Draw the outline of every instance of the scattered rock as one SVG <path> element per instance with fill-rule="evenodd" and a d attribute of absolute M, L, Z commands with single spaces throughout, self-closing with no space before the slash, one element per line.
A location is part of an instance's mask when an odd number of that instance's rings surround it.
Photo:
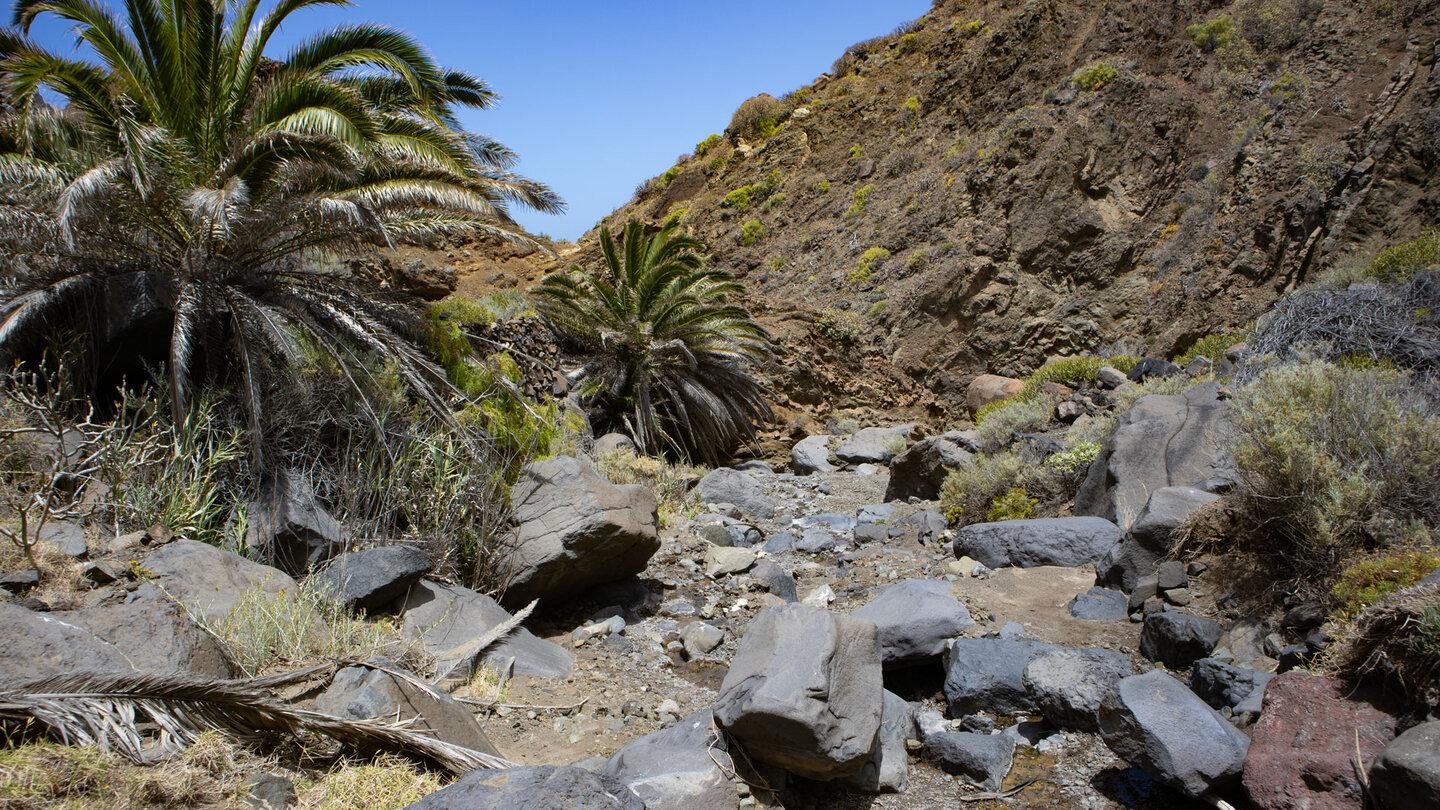
<path fill-rule="evenodd" d="M 764 496 L 758 484 L 751 475 L 728 468 L 719 468 L 704 476 L 697 487 L 697 495 L 702 503 L 730 503 L 739 508 L 743 514 L 762 520 L 770 520 L 775 517 L 775 505 Z"/>
<path fill-rule="evenodd" d="M 1025 684 L 1024 677 L 1025 668 L 1036 656 L 1069 650 L 1088 660 L 1107 660 L 1115 654 L 1108 651 L 1088 648 L 1075 650 L 1035 640 L 1003 638 L 956 638 L 948 653 L 944 691 L 953 717 L 983 711 L 999 714 L 1016 714 L 1036 711 L 1038 707 Z"/>
<path fill-rule="evenodd" d="M 891 464 L 891 473 L 884 496 L 886 501 L 903 500 L 914 497 L 924 500 L 934 500 L 938 498 L 941 485 L 949 472 L 971 462 L 973 458 L 972 454 L 942 436 L 922 440 L 894 458 Z"/>
<path fill-rule="evenodd" d="M 907 425 L 885 428 L 874 427 L 861 429 L 844 441 L 836 452 L 836 457 L 845 462 L 855 464 L 888 464 L 896 455 L 896 447 L 907 442 L 914 429 L 913 425 Z"/>
<path fill-rule="evenodd" d="M 1188 583 L 1188 578 L 1183 563 L 1176 561 L 1169 561 L 1159 565 L 1155 571 L 1157 588 L 1162 591 L 1185 587 Z"/>
<path fill-rule="evenodd" d="M 975 378 L 969 385 L 966 392 L 966 405 L 972 417 L 976 415 L 987 405 L 1010 398 L 1023 390 L 1025 384 L 1022 380 L 987 374 L 983 374 Z"/>
<path fill-rule="evenodd" d="M 797 602 L 798 598 L 796 583 L 793 577 L 771 560 L 765 559 L 757 563 L 751 572 L 751 577 L 764 584 L 770 593 L 787 602 Z"/>
<path fill-rule="evenodd" d="M 1113 691 L 1120 680 L 1133 674 L 1133 668 L 1123 654 L 1103 650 L 1089 650 L 1084 654 L 1076 650 L 1062 648 L 1033 657 L 1024 668 L 1023 684 L 1045 718 L 1057 727 L 1092 732 L 1098 730 L 1098 712 L 1104 699 Z"/>
<path fill-rule="evenodd" d="M 649 488 L 641 485 L 613 485 L 596 473 L 589 463 L 576 458 L 560 457 L 525 465 L 511 491 L 512 515 L 517 527 L 508 541 L 512 574 L 504 596 L 506 604 L 523 605 L 534 599 L 569 595 L 599 584 L 615 581 L 642 572 L 650 558 L 660 547 L 656 496 Z"/>
<path fill-rule="evenodd" d="M 1212 658 L 1205 658 L 1195 662 L 1191 669 L 1189 685 L 1192 691 L 1214 709 L 1228 708 L 1235 709 L 1248 701 L 1258 693 L 1262 694 L 1274 675 L 1248 668 L 1229 665 Z"/>
<path fill-rule="evenodd" d="M 1129 381 L 1139 383 L 1151 378 L 1167 378 L 1181 372 L 1180 366 L 1160 358 L 1148 357 L 1141 360 L 1126 376 Z"/>
<path fill-rule="evenodd" d="M 606 761 L 600 773 L 627 785 L 642 801 L 646 810 L 736 810 L 738 803 L 736 788 L 730 776 L 734 771 L 725 738 L 713 732 L 711 711 L 706 710 L 684 717 L 672 727 L 634 740 L 624 746 Z"/>
<path fill-rule="evenodd" d="M 399 545 L 372 548 L 340 555 L 307 580 L 307 586 L 327 588 L 337 594 L 351 610 L 372 612 L 384 609 L 401 596 L 429 570 L 431 563 L 429 555 L 419 548 Z"/>
<path fill-rule="evenodd" d="M 1099 714 L 1099 729 L 1103 740 L 1116 754 L 1146 771 L 1157 780 L 1192 796 L 1199 796 L 1232 783 L 1240 777 L 1249 740 L 1178 681 L 1159 669 L 1124 678 L 1102 704 Z"/>
<path fill-rule="evenodd" d="M 823 435 L 808 436 L 796 443 L 791 451 L 793 471 L 798 475 L 833 472 L 836 468 L 829 462 L 832 437 Z"/>
<path fill-rule="evenodd" d="M 1086 594 L 1078 594 L 1068 605 L 1068 610 L 1074 618 L 1086 621 L 1124 621 L 1129 615 L 1127 596 L 1119 592 L 1098 587 L 1092 587 Z"/>
<path fill-rule="evenodd" d="M 14 594 L 24 593 L 35 587 L 40 583 L 41 577 L 38 569 L 31 568 L 15 572 L 7 573 L 0 577 L 0 588 Z"/>
<path fill-rule="evenodd" d="M 1372 794 L 1384 810 L 1437 810 L 1440 806 L 1440 720 L 1433 720 L 1413 727 L 1397 737 L 1376 757 L 1369 771 Z"/>
<path fill-rule="evenodd" d="M 935 659 L 943 653 L 946 643 L 974 624 L 967 609 L 950 595 L 948 583 L 941 581 L 910 579 L 889 587 L 872 601 L 850 613 L 853 617 L 870 621 L 876 625 L 883 663 L 887 666 L 917 664 Z"/>
<path fill-rule="evenodd" d="M 428 796 L 409 806 L 406 810 L 556 810 L 646 810 L 645 805 L 636 794 L 616 778 L 574 767 L 530 766 L 500 770 L 480 769 L 467 774 L 449 786 Z"/>
<path fill-rule="evenodd" d="M 706 550 L 704 570 L 706 575 L 714 579 L 748 570 L 754 565 L 757 558 L 755 552 L 747 548 L 712 546 Z"/>
<path fill-rule="evenodd" d="M 296 803 L 296 791 L 291 780 L 281 775 L 270 773 L 259 773 L 246 779 L 242 787 L 245 802 L 258 810 L 285 810 Z"/>
<path fill-rule="evenodd" d="M 198 541 L 176 540 L 150 555 L 142 564 L 169 595 L 213 624 L 220 622 L 233 610 L 248 591 L 258 589 L 271 595 L 298 589 L 294 579 L 280 570 L 245 559 L 236 554 Z"/>
<path fill-rule="evenodd" d="M 349 666 L 337 672 L 329 688 L 315 699 L 315 709 L 322 713 L 347 719 L 360 720 L 384 719 L 388 722 L 409 722 L 409 728 L 427 733 L 443 741 L 492 755 L 499 755 L 469 709 L 444 692 L 369 666 Z M 395 669 L 393 664 L 385 662 L 386 668 Z"/>
<path fill-rule="evenodd" d="M 1106 389 L 1111 390 L 1115 389 L 1126 383 L 1128 379 L 1124 373 L 1111 366 L 1102 366 L 1097 373 L 1097 379 L 1101 386 Z"/>
<path fill-rule="evenodd" d="M 1055 566 L 1074 567 L 1094 562 L 1120 541 L 1122 532 L 1116 525 L 1105 519 L 1093 517 L 1071 517 L 1019 520 L 974 524 L 961 528 L 953 545 L 956 557 L 969 555 L 989 567 L 1014 566 L 1018 567 Z"/>
<path fill-rule="evenodd" d="M 926 752 L 937 760 L 942 769 L 961 776 L 983 790 L 998 791 L 1013 762 L 1015 739 L 1009 735 L 950 731 L 926 735 L 923 740 Z"/>
<path fill-rule="evenodd" d="M 1355 758 L 1371 763 L 1395 737 L 1396 720 L 1368 703 L 1351 698 L 1352 690 L 1338 680 L 1296 672 L 1278 675 L 1266 686 L 1261 714 L 1253 730 L 1249 752 L 1244 761 L 1243 784 L 1257 810 L 1358 810 L 1364 806 L 1364 789 L 1356 773 Z"/>
<path fill-rule="evenodd" d="M 423 580 L 411 589 L 403 604 L 401 634 L 406 640 L 419 640 L 427 653 L 435 657 L 437 673 L 463 678 L 473 674 L 476 664 L 471 643 L 496 626 L 510 619 L 511 615 L 490 597 L 458 586 L 450 586 Z M 570 653 L 560 646 L 539 638 L 521 626 L 487 647 L 481 660 L 496 668 L 502 668 L 513 658 L 515 674 L 545 677 L 563 677 L 570 673 L 573 663 Z"/>
<path fill-rule="evenodd" d="M 1211 619 L 1177 611 L 1163 611 L 1146 616 L 1142 633 L 1141 652 L 1149 660 L 1162 662 L 1173 669 L 1188 667 L 1196 661 L 1206 657 L 1214 650 L 1223 634 L 1223 629 L 1219 623 Z"/>
<path fill-rule="evenodd" d="M 882 700 L 881 662 L 875 626 L 870 622 L 801 605 L 766 608 L 751 622 L 732 660 L 714 707 L 716 721 L 756 759 L 808 778 L 829 779 L 857 774 L 871 756 L 881 722 Z"/>

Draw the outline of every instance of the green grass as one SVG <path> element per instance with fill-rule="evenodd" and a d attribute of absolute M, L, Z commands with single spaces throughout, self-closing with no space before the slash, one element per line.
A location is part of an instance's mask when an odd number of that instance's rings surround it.
<path fill-rule="evenodd" d="M 1341 574 L 1331 593 L 1336 614 L 1342 617 L 1353 617 L 1391 594 L 1415 584 L 1440 566 L 1440 555 L 1423 551 L 1408 551 L 1377 558 L 1364 559 L 1350 565 Z"/>

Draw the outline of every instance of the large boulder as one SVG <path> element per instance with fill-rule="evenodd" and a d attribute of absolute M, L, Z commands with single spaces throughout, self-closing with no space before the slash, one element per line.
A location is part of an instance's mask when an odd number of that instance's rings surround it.
<path fill-rule="evenodd" d="M 712 730 L 712 713 L 708 709 L 685 717 L 672 727 L 631 741 L 609 758 L 601 773 L 627 785 L 644 803 L 646 810 L 737 810 L 739 799 L 732 777 L 734 765 L 727 751 L 725 738 Z"/>
<path fill-rule="evenodd" d="M 478 656 L 473 643 L 502 623 L 513 617 L 490 597 L 465 588 L 422 580 L 411 588 L 401 608 L 402 616 L 401 636 L 406 640 L 419 640 L 427 654 L 435 657 L 437 673 L 449 677 L 467 678 L 481 662 L 496 668 L 506 668 L 512 658 L 514 674 L 546 677 L 564 677 L 572 670 L 573 658 L 564 648 L 535 636 L 523 627 L 517 628 L 485 648 L 483 656 Z"/>
<path fill-rule="evenodd" d="M 346 550 L 348 539 L 343 527 L 326 509 L 316 496 L 308 480 L 304 476 L 291 474 L 281 477 L 268 486 L 260 499 L 249 504 L 246 513 L 247 522 L 244 540 L 248 557 L 276 567 L 296 577 Z"/>
<path fill-rule="evenodd" d="M 1119 653 L 1105 650 L 1092 650 L 1087 654 L 1064 648 L 1036 656 L 1025 666 L 1022 682 L 1046 720 L 1058 727 L 1089 732 L 1098 731 L 1098 711 L 1120 680 L 1134 673 L 1127 658 Z"/>
<path fill-rule="evenodd" d="M 468 708 L 443 691 L 427 687 L 377 668 L 360 665 L 345 668 L 336 673 L 329 688 L 315 700 L 315 709 L 322 713 L 346 719 L 361 720 L 383 719 L 388 722 L 404 722 L 409 729 L 419 731 L 442 741 L 491 755 L 499 755 Z"/>
<path fill-rule="evenodd" d="M 1114 523 L 1098 517 L 1069 517 L 1016 520 L 968 525 L 960 529 L 954 544 L 955 557 L 968 556 L 991 568 L 1010 566 L 1020 567 L 1053 566 L 1075 567 L 1094 562 L 1120 541 L 1123 533 Z"/>
<path fill-rule="evenodd" d="M 1075 514 L 1103 517 L 1128 530 L 1156 490 L 1168 487 L 1192 487 L 1208 491 L 1233 477 L 1221 452 L 1231 430 L 1226 403 L 1220 399 L 1221 385 L 1213 382 L 1199 384 L 1182 395 L 1143 397 L 1121 415 L 1076 496 Z"/>
<path fill-rule="evenodd" d="M 481 769 L 467 774 L 449 786 L 410 805 L 406 810 L 572 810 L 646 810 L 645 805 L 635 793 L 614 778 L 575 767 L 529 766 L 499 770 Z"/>
<path fill-rule="evenodd" d="M 50 614 L 35 612 L 20 606 L 0 601 L 0 685 L 12 685 L 71 674 L 77 671 L 113 671 L 132 672 L 136 668 L 122 651 L 85 628 Z"/>
<path fill-rule="evenodd" d="M 1212 619 L 1181 612 L 1167 610 L 1146 615 L 1142 632 L 1141 651 L 1148 660 L 1163 662 L 1166 666 L 1176 669 L 1187 667 L 1196 661 L 1208 657 L 1215 648 L 1223 634 L 1223 627 Z"/>
<path fill-rule="evenodd" d="M 966 392 L 966 405 L 972 416 L 976 415 L 987 405 L 1007 399 L 1021 392 L 1025 386 L 1022 380 L 984 373 L 971 381 Z"/>
<path fill-rule="evenodd" d="M 1195 661 L 1191 669 L 1189 684 L 1192 691 L 1213 708 L 1220 709 L 1227 707 L 1233 709 L 1254 702 L 1258 694 L 1263 695 L 1268 683 L 1276 676 L 1245 667 L 1236 667 L 1211 658 Z"/>
<path fill-rule="evenodd" d="M 1369 772 L 1372 794 L 1383 810 L 1440 810 L 1440 720 L 1433 720 L 1413 727 L 1397 737 L 1375 758 Z"/>
<path fill-rule="evenodd" d="M 888 464 L 897 454 L 897 450 L 903 449 L 914 429 L 913 425 L 906 425 L 884 428 L 875 427 L 861 429 L 846 439 L 836 451 L 836 457 L 845 462 L 855 464 Z"/>
<path fill-rule="evenodd" d="M 324 587 L 339 596 L 349 609 L 372 612 L 383 609 L 400 597 L 430 569 L 431 561 L 428 554 L 420 548 L 393 544 L 340 555 L 307 580 L 307 587 Z"/>
<path fill-rule="evenodd" d="M 916 739 L 918 734 L 914 705 L 887 690 L 883 694 L 882 718 L 880 731 L 870 759 L 856 775 L 847 778 L 846 783 L 858 790 L 869 793 L 893 793 L 904 792 L 908 781 L 909 767 L 908 740 Z"/>
<path fill-rule="evenodd" d="M 1252 732 L 1250 748 L 1244 762 L 1243 784 L 1257 810 L 1360 810 L 1365 806 L 1364 787 L 1356 771 L 1355 758 L 1370 763 L 1395 738 L 1396 720 L 1369 703 L 1352 697 L 1352 689 L 1337 680 L 1294 671 L 1276 676 L 1265 689 L 1261 714 Z"/>
<path fill-rule="evenodd" d="M 850 613 L 853 617 L 873 622 L 876 626 L 884 666 L 919 664 L 935 660 L 944 652 L 946 643 L 974 624 L 967 608 L 950 595 L 948 583 L 943 581 L 910 579 L 889 587 L 872 601 Z"/>
<path fill-rule="evenodd" d="M 143 561 L 142 566 L 165 591 L 189 610 L 215 625 L 231 613 L 248 592 L 258 591 L 274 595 L 294 591 L 299 587 L 294 579 L 278 569 L 247 560 L 233 553 L 201 542 L 181 539 L 164 546 Z"/>
<path fill-rule="evenodd" d="M 885 501 L 906 500 L 913 497 L 925 500 L 934 500 L 938 498 L 943 481 L 949 472 L 971 462 L 972 454 L 947 438 L 941 436 L 922 440 L 895 457 L 891 464 L 891 474 L 884 497 Z"/>
<path fill-rule="evenodd" d="M 970 783 L 984 790 L 999 791 L 1004 778 L 1012 767 L 1016 738 L 1009 734 L 993 734 L 961 731 L 934 731 L 924 730 L 921 741 L 928 756 L 937 762 L 943 770 L 960 776 Z"/>
<path fill-rule="evenodd" d="M 744 514 L 762 520 L 774 519 L 775 505 L 764 496 L 759 485 L 751 475 L 731 468 L 719 468 L 704 476 L 696 487 L 697 496 L 702 504 L 732 504 Z"/>
<path fill-rule="evenodd" d="M 57 619 L 82 627 L 123 652 L 135 669 L 152 673 L 221 680 L 235 678 L 239 673 L 221 644 L 177 605 L 152 585 L 146 584 L 136 590 L 125 604 L 100 606 L 49 614 Z"/>
<path fill-rule="evenodd" d="M 1119 658 L 1117 653 L 1097 648 L 1070 648 L 1030 639 L 984 638 L 961 638 L 954 641 L 947 654 L 946 677 L 943 690 L 953 717 L 983 711 L 999 714 L 1015 714 L 1035 712 L 1040 708 L 1025 681 L 1026 667 L 1038 657 L 1055 653 L 1074 654 L 1085 662 L 1101 669 L 1114 669 Z"/>
<path fill-rule="evenodd" d="M 1193 797 L 1233 784 L 1240 776 L 1249 740 L 1184 685 L 1160 669 L 1124 678 L 1102 704 L 1099 714 L 1099 730 L 1104 741 L 1117 755 L 1148 772 L 1153 778 Z"/>
<path fill-rule="evenodd" d="M 1152 494 L 1122 542 L 1111 549 L 1097 564 L 1100 583 L 1119 587 L 1128 594 L 1141 579 L 1154 574 L 1157 567 L 1169 553 L 1173 533 L 1192 512 L 1209 503 L 1218 500 L 1220 496 L 1190 487 L 1163 487 Z"/>
<path fill-rule="evenodd" d="M 564 596 L 640 573 L 660 546 L 656 494 L 642 485 L 614 485 L 605 480 L 585 461 L 567 456 L 526 464 L 511 491 L 512 515 L 517 527 L 508 541 L 510 576 L 504 598 L 507 604 L 524 605 L 534 599 Z"/>
<path fill-rule="evenodd" d="M 794 445 L 791 452 L 793 472 L 797 475 L 807 475 L 834 471 L 835 467 L 829 462 L 831 436 L 815 435 L 806 437 Z"/>
<path fill-rule="evenodd" d="M 855 775 L 871 757 L 881 723 L 882 695 L 881 657 L 874 623 L 802 605 L 785 605 L 764 609 L 750 624 L 729 667 L 714 707 L 716 722 L 737 740 L 753 758 L 808 778 L 825 780 Z"/>

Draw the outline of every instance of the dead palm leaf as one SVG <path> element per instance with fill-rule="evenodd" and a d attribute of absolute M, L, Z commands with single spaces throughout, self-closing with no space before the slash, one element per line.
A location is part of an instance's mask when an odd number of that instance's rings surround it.
<path fill-rule="evenodd" d="M 142 765 L 163 760 L 192 743 L 200 733 L 214 730 L 246 742 L 307 733 L 322 735 L 359 754 L 392 753 L 459 775 L 482 768 L 509 768 L 515 764 L 500 757 L 457 746 L 417 732 L 373 722 L 349 720 L 288 706 L 241 682 L 208 681 L 171 675 L 103 672 L 73 674 L 0 689 L 0 724 L 38 725 L 52 737 L 71 745 L 93 746 Z M 154 725 L 153 738 L 146 723 Z"/>

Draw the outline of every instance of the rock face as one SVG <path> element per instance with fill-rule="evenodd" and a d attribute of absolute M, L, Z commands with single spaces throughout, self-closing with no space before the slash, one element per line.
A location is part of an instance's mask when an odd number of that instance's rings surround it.
<path fill-rule="evenodd" d="M 829 448 L 831 437 L 823 435 L 814 435 L 805 438 L 795 444 L 791 451 L 793 472 L 797 475 L 806 475 L 834 471 L 835 467 L 829 462 L 830 454 Z"/>
<path fill-rule="evenodd" d="M 870 759 L 880 726 L 882 710 L 881 661 L 875 626 L 870 622 L 802 605 L 786 605 L 764 609 L 750 624 L 731 663 L 714 706 L 715 720 L 742 745 L 752 758 L 806 777 L 824 780 L 853 775 Z"/>
<path fill-rule="evenodd" d="M 917 664 L 935 659 L 943 653 L 946 641 L 955 637 L 974 624 L 967 609 L 950 595 L 948 582 L 912 579 L 891 586 L 869 603 L 851 612 L 852 617 L 869 621 L 876 625 L 883 663 L 887 666 Z"/>
<path fill-rule="evenodd" d="M 888 464 L 897 454 L 897 447 L 902 448 L 915 428 L 912 424 L 885 428 L 873 427 L 859 430 L 842 443 L 836 452 L 837 459 L 854 464 Z"/>
<path fill-rule="evenodd" d="M 1395 719 L 1366 702 L 1349 698 L 1352 690 L 1337 680 L 1292 671 L 1276 676 L 1266 688 L 1260 717 L 1253 730 L 1250 748 L 1244 763 L 1244 787 L 1258 810 L 1360 810 L 1364 805 L 1364 794 L 1353 762 L 1358 753 L 1363 762 L 1372 762 L 1395 737 Z"/>
<path fill-rule="evenodd" d="M 1170 550 L 1172 534 L 1193 511 L 1208 503 L 1218 500 L 1219 496 L 1189 487 L 1167 487 L 1154 491 L 1123 541 L 1108 552 L 1097 565 L 1100 582 L 1119 587 L 1127 593 L 1134 589 L 1139 580 L 1155 573 L 1157 567 Z"/>
<path fill-rule="evenodd" d="M 1024 668 L 1023 683 L 1045 718 L 1057 727 L 1092 732 L 1098 730 L 1098 713 L 1103 701 L 1115 690 L 1117 682 L 1133 673 L 1133 668 L 1122 654 L 1096 649 L 1088 655 L 1064 648 L 1034 657 Z"/>
<path fill-rule="evenodd" d="M 987 405 L 1006 399 L 1019 393 L 1024 387 L 1024 382 L 1017 379 L 988 374 L 982 374 L 973 379 L 966 390 L 965 402 L 970 414 L 974 416 Z"/>
<path fill-rule="evenodd" d="M 1219 623 L 1207 618 L 1169 610 L 1146 615 L 1142 635 L 1141 652 L 1148 659 L 1165 663 L 1169 668 L 1186 668 L 1196 661 L 1209 656 L 1223 635 L 1223 629 Z"/>
<path fill-rule="evenodd" d="M 533 766 L 496 770 L 480 769 L 464 776 L 451 785 L 412 804 L 406 810 L 557 810 L 646 810 L 644 803 L 626 786 L 611 777 L 574 767 Z"/>
<path fill-rule="evenodd" d="M 968 525 L 960 529 L 954 544 L 955 557 L 969 556 L 990 568 L 1012 566 L 1025 568 L 1050 565 L 1072 567 L 1094 562 L 1120 541 L 1122 532 L 1115 524 L 1105 519 L 1093 517 L 1072 517 L 1016 520 Z"/>
<path fill-rule="evenodd" d="M 317 499 L 308 480 L 298 475 L 289 475 L 271 488 L 262 499 L 251 503 L 248 508 L 245 541 L 249 556 L 298 577 L 319 564 L 345 551 L 347 540 L 344 530 Z"/>
<path fill-rule="evenodd" d="M 307 580 L 307 586 L 322 586 L 334 591 L 351 610 L 375 611 L 382 609 L 401 596 L 430 569 L 431 562 L 428 554 L 418 548 L 397 545 L 372 548 L 341 555 Z"/>
<path fill-rule="evenodd" d="M 15 684 L 69 674 L 80 670 L 103 671 L 133 671 L 134 667 L 120 649 L 101 639 L 88 630 L 49 614 L 39 613 L 5 602 L 0 602 L 0 683 Z"/>
<path fill-rule="evenodd" d="M 1189 487 L 1206 490 L 1213 481 L 1228 477 L 1220 451 L 1230 432 L 1227 406 L 1218 396 L 1221 386 L 1215 382 L 1199 384 L 1182 395 L 1142 397 L 1132 408 L 1121 415 L 1076 496 L 1075 514 L 1103 517 L 1126 529 L 1132 526 L 1155 491 L 1168 487 Z"/>
<path fill-rule="evenodd" d="M 403 614 L 401 636 L 408 640 L 420 640 L 426 652 L 436 658 L 437 673 L 466 678 L 475 670 L 473 642 L 494 627 L 510 619 L 511 615 L 490 597 L 461 587 L 422 581 L 411 589 L 401 609 Z M 487 647 L 482 660 L 492 667 L 504 667 L 513 657 L 515 674 L 545 677 L 563 677 L 571 671 L 573 660 L 565 649 L 535 636 L 522 627 Z"/>
<path fill-rule="evenodd" d="M 148 583 L 136 590 L 127 604 L 53 613 L 54 617 L 83 628 L 122 651 L 137 670 L 209 679 L 230 679 L 240 674 L 218 641 L 198 625 L 173 602 Z"/>
<path fill-rule="evenodd" d="M 702 504 L 731 504 L 740 509 L 743 514 L 763 520 L 774 519 L 775 507 L 763 494 L 759 486 L 751 475 L 729 468 L 719 468 L 703 477 L 697 487 L 697 494 Z"/>
<path fill-rule="evenodd" d="M 641 485 L 616 486 L 599 476 L 587 462 L 569 456 L 526 464 L 512 490 L 512 516 L 518 526 L 509 541 L 511 576 L 504 598 L 507 604 L 523 605 L 534 599 L 569 595 L 590 587 L 628 577 L 643 571 L 650 557 L 659 549 L 657 504 L 654 492 Z"/>
<path fill-rule="evenodd" d="M 631 741 L 609 758 L 600 773 L 628 786 L 641 800 L 647 810 L 736 810 L 739 800 L 735 786 L 727 772 L 733 773 L 734 766 L 727 751 L 724 737 L 713 733 L 711 712 L 707 710 L 685 717 L 672 727 Z"/>
<path fill-rule="evenodd" d="M 870 793 L 896 793 L 905 791 L 909 773 L 909 755 L 905 742 L 918 736 L 914 707 L 908 702 L 887 690 L 883 693 L 882 720 L 878 739 L 871 757 L 858 774 L 848 778 L 847 783 L 856 789 Z"/>
<path fill-rule="evenodd" d="M 1374 761 L 1369 772 L 1372 791 L 1380 806 L 1386 810 L 1440 810 L 1440 721 L 1429 721 L 1407 730 L 1387 746 Z"/>
<path fill-rule="evenodd" d="M 426 690 L 381 670 L 363 666 L 351 666 L 337 672 L 330 687 L 315 700 L 316 711 L 346 719 L 365 720 L 383 718 L 390 722 L 412 721 L 408 727 L 431 735 L 443 741 L 488 754 L 499 755 L 469 710 L 442 690 Z"/>
<path fill-rule="evenodd" d="M 1249 740 L 1178 681 L 1160 670 L 1121 679 L 1114 692 L 1105 699 L 1099 713 L 1099 730 L 1106 744 L 1118 755 L 1146 771 L 1157 780 L 1192 796 L 1198 796 L 1234 782 L 1240 776 Z"/>
<path fill-rule="evenodd" d="M 148 557 L 142 564 L 170 595 L 211 622 L 218 622 L 231 612 L 247 592 L 255 589 L 272 594 L 295 590 L 298 586 L 294 579 L 280 570 L 247 560 L 235 554 L 198 541 L 176 540 Z"/>
<path fill-rule="evenodd" d="M 973 455 L 943 436 L 924 439 L 895 457 L 891 463 L 891 474 L 884 497 L 886 501 L 906 500 L 912 497 L 928 500 L 938 499 L 941 486 L 948 472 L 971 462 Z"/>

